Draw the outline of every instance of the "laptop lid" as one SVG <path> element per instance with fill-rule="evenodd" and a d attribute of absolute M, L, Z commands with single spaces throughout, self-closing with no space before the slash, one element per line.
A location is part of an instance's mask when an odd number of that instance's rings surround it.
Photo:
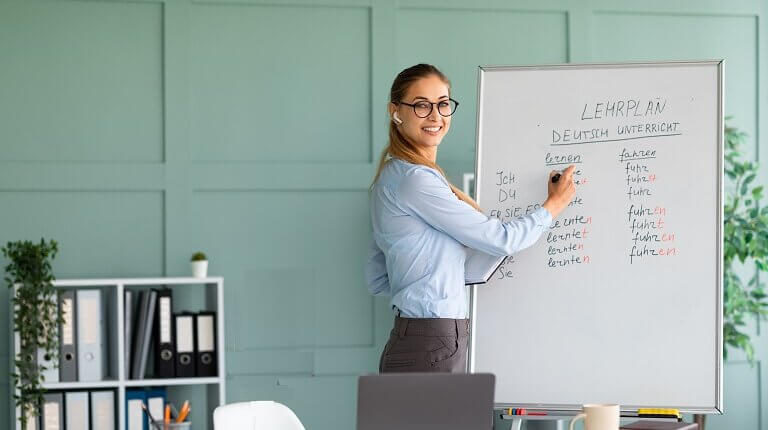
<path fill-rule="evenodd" d="M 358 384 L 357 430 L 491 430 L 493 426 L 493 403 L 495 378 L 492 374 L 408 373 L 359 376 Z"/>

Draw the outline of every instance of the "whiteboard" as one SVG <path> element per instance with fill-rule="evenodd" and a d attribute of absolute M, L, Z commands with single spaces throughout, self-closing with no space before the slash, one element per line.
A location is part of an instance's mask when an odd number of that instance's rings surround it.
<path fill-rule="evenodd" d="M 478 130 L 475 187 L 478 203 L 488 214 L 507 220 L 529 213 L 545 200 L 548 173 L 575 163 L 576 197 L 533 246 L 508 258 L 488 284 L 473 287 L 469 367 L 472 372 L 493 372 L 496 376 L 495 403 L 501 407 L 522 405 L 558 410 L 579 409 L 583 403 L 619 403 L 624 411 L 644 407 L 677 408 L 687 412 L 720 412 L 722 407 L 721 363 L 722 339 L 722 99 L 723 61 L 683 62 L 562 65 L 526 67 L 480 67 L 479 74 Z"/>

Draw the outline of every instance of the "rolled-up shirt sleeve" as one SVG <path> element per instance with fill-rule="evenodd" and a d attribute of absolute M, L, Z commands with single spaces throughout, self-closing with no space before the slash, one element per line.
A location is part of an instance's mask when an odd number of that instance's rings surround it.
<path fill-rule="evenodd" d="M 390 288 L 385 256 L 374 240 L 371 240 L 368 253 L 368 256 L 365 268 L 365 276 L 368 289 L 372 295 L 390 295 Z"/>
<path fill-rule="evenodd" d="M 437 171 L 419 168 L 409 172 L 401 182 L 397 191 L 400 203 L 403 210 L 421 219 L 432 227 L 449 235 L 466 246 L 493 255 L 509 255 L 526 248 L 535 243 L 552 222 L 552 216 L 546 208 L 539 208 L 529 214 L 514 220 L 503 222 L 496 218 L 485 215 L 459 199 L 452 191 L 445 180 Z"/>

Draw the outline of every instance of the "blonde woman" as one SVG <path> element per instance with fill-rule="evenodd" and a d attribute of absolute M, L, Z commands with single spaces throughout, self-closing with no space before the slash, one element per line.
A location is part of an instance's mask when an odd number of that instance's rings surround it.
<path fill-rule="evenodd" d="M 569 166 L 555 184 L 548 180 L 548 197 L 535 212 L 507 223 L 485 215 L 473 200 L 450 183 L 436 162 L 438 147 L 448 131 L 458 102 L 450 98 L 450 82 L 435 66 L 419 64 L 399 72 L 391 87 L 389 109 L 390 118 L 389 143 L 383 153 L 371 190 L 371 213 L 374 237 L 365 271 L 368 288 L 372 294 L 389 296 L 396 314 L 393 329 L 381 356 L 379 372 L 465 372 L 469 326 L 464 274 L 464 263 L 467 247 L 495 255 L 510 255 L 535 243 L 552 221 L 569 203 L 575 192 L 572 177 L 573 166 Z"/>

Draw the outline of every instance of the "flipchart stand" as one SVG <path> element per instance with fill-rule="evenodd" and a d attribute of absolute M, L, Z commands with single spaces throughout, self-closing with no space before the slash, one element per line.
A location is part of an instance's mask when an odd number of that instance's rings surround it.
<path fill-rule="evenodd" d="M 561 413 L 549 414 L 545 416 L 521 415 L 508 415 L 506 410 L 497 410 L 494 411 L 494 430 L 521 430 L 523 421 L 526 421 L 526 430 L 567 430 L 569 421 L 576 414 Z"/>
<path fill-rule="evenodd" d="M 558 411 L 545 416 L 525 415 L 509 415 L 506 410 L 495 409 L 494 412 L 494 430 L 521 430 L 524 420 L 526 423 L 526 430 L 568 430 L 569 421 L 577 414 Z M 666 422 L 677 422 L 677 419 L 657 418 L 641 418 L 637 417 L 621 416 L 621 420 L 636 420 Z"/>

